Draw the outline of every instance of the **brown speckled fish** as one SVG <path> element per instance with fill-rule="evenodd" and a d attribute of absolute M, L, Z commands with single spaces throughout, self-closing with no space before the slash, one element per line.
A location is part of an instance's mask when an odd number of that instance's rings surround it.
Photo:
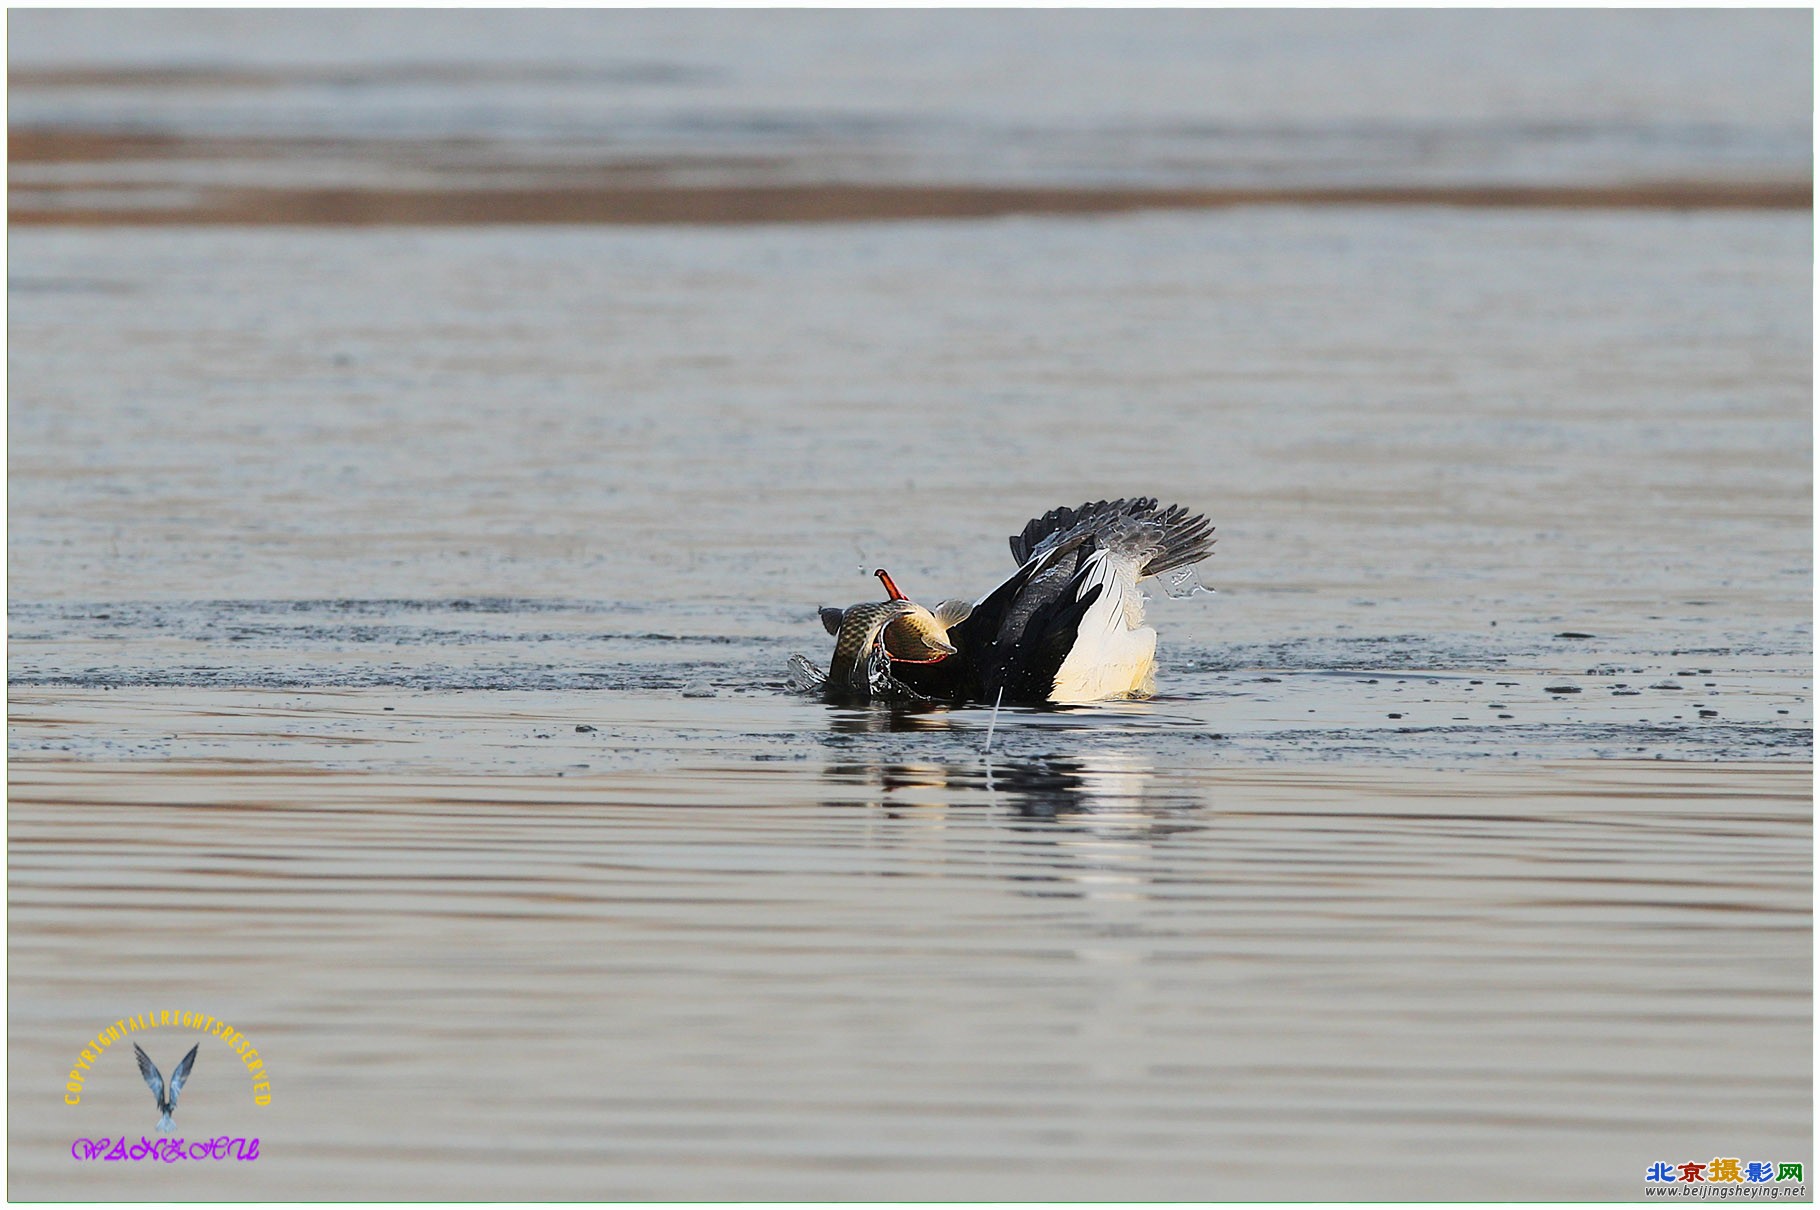
<path fill-rule="evenodd" d="M 827 607 L 819 612 L 825 626 L 837 639 L 825 686 L 831 692 L 859 697 L 917 696 L 890 674 L 893 663 L 928 665 L 954 655 L 955 647 L 947 641 L 947 629 L 966 618 L 972 607 L 965 601 L 944 601 L 932 611 L 906 598 L 883 569 L 876 571 L 891 597 L 888 601 L 862 603 L 843 610 Z"/>

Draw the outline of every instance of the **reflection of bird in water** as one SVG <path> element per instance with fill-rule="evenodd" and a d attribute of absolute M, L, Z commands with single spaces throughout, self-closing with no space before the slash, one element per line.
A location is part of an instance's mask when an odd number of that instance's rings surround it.
<path fill-rule="evenodd" d="M 1092 751 L 1084 754 L 1016 759 L 1002 762 L 844 761 L 827 766 L 823 776 L 833 783 L 873 791 L 879 796 L 871 805 L 884 808 L 957 808 L 972 800 L 977 805 L 1009 807 L 1017 818 L 1046 821 L 1100 819 L 1157 836 L 1198 828 L 1202 804 L 1191 788 L 1155 786 L 1151 764 L 1140 756 Z"/>
<path fill-rule="evenodd" d="M 1059 816 L 1107 812 L 1146 815 L 1145 791 L 1149 780 L 1149 768 L 1140 762 L 1116 757 L 1094 756 L 1084 761 L 1060 757 L 1038 762 L 1022 761 L 1001 766 L 987 765 L 989 789 L 1008 791 L 1019 813 L 1028 817 L 1053 819 Z"/>
<path fill-rule="evenodd" d="M 886 707 L 832 711 L 828 720 L 829 732 L 836 734 L 881 735 L 885 734 L 945 732 L 955 728 L 956 723 L 952 712 L 940 704 L 914 700 L 892 700 Z"/>
<path fill-rule="evenodd" d="M 1179 506 L 1160 508 L 1154 498 L 1138 498 L 1054 509 L 1029 523 L 1009 541 L 1019 569 L 974 604 L 948 600 L 931 611 L 908 600 L 883 570 L 878 571 L 891 600 L 822 611 L 823 624 L 838 639 L 829 672 L 820 685 L 836 696 L 859 698 L 913 696 L 948 702 L 1075 703 L 1150 695 L 1154 682 L 1156 632 L 1145 625 L 1141 579 L 1177 573 L 1170 587 L 1196 588 L 1190 567 L 1210 555 L 1212 524 Z"/>
<path fill-rule="evenodd" d="M 161 1117 L 157 1129 L 162 1132 L 169 1132 L 175 1129 L 172 1116 L 180 1093 L 193 1067 L 199 1048 L 199 1044 L 191 1049 L 174 1070 L 167 1093 L 161 1073 L 141 1048 L 135 1043 L 134 1051 L 141 1074 L 154 1096 Z"/>

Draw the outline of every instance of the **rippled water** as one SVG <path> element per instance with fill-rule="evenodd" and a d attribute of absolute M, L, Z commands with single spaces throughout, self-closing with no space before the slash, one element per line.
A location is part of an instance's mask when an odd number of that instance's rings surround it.
<path fill-rule="evenodd" d="M 1071 739 L 1044 761 L 882 760 L 861 748 L 784 767 L 700 764 L 676 775 L 408 778 L 229 760 L 152 766 L 16 763 L 13 775 L 13 1099 L 44 1100 L 32 1071 L 67 1058 L 83 1025 L 148 1000 L 204 1003 L 254 1035 L 277 1072 L 273 1103 L 248 1123 L 239 1085 L 197 1077 L 179 1116 L 257 1129 L 267 1142 L 259 1173 L 211 1172 L 206 1188 L 226 1194 L 661 1197 L 1078 1197 L 1435 1196 L 1485 1188 L 1515 1197 L 1633 1196 L 1653 1158 L 1711 1153 L 1803 1154 L 1809 1137 L 1808 772 L 1805 767 L 1578 765 L 1473 773 L 1181 770 Z M 123 1057 L 89 1093 L 98 1108 L 13 1115 L 13 1186 L 151 1195 L 199 1189 L 192 1171 L 70 1173 L 69 1136 L 147 1126 L 145 1094 Z"/>
<path fill-rule="evenodd" d="M 1540 183 L 1651 179 L 1806 178 L 1811 175 L 1812 15 L 1798 11 L 1468 11 L 652 11 L 253 11 L 236 13 L 20 11 L 10 25 L 14 126 L 319 141 L 304 177 L 259 157 L 219 166 L 137 165 L 142 183 L 371 181 L 375 169 L 347 140 L 412 140 L 417 148 L 387 179 L 414 184 L 452 172 L 474 188 L 507 185 L 536 165 L 659 167 L 692 180 L 769 179 L 1081 184 Z M 14 188 L 81 183 L 83 165 L 32 165 Z"/>
<path fill-rule="evenodd" d="M 731 229 L 19 229 L 9 237 L 9 1166 L 14 1197 L 1635 1198 L 1649 1163 L 1729 1156 L 1811 1163 L 1811 214 L 1335 207 Z M 1220 530 L 1205 597 L 1157 601 L 1159 698 L 1068 710 L 834 708 L 788 691 L 786 659 L 829 650 L 814 608 L 870 597 L 882 564 L 918 599 L 977 595 L 1010 570 L 1004 537 L 1049 506 L 1143 492 L 1206 510 Z M 1721 177 L 1781 137 L 1776 13 L 1716 38 L 1712 14 L 1645 20 L 1656 50 L 1700 42 L 1711 87 L 1667 86 L 1634 64 L 1587 94 L 1572 43 L 1532 102 L 1582 114 L 1605 142 Z M 78 1107 L 59 1106 L 70 1062 L 103 1024 L 148 1007 L 208 1011 L 247 1033 L 272 1066 L 273 1103 L 251 1110 L 231 1053 L 207 1042 L 176 1118 L 193 1137 L 258 1133 L 257 1165 L 77 1164 L 72 1139 L 150 1131 L 152 1106 L 128 1054 L 105 1053 Z M 446 126 L 445 43 L 412 71 L 260 83 L 341 133 L 410 135 L 411 97 Z M 512 58 L 548 63 L 550 34 L 511 48 L 454 47 L 494 71 L 466 118 L 496 136 L 555 96 L 588 107 L 633 77 L 512 74 Z M 96 37 L 93 61 L 260 66 L 250 14 L 232 53 L 172 58 L 161 45 L 212 46 L 185 17 L 127 18 Z M 873 140 L 885 165 L 991 163 L 1004 131 L 917 111 Z M 645 82 L 668 99 L 644 115 L 675 154 L 689 104 L 764 96 L 764 80 L 707 65 Z M 1470 105 L 1391 89 L 1459 39 L 1438 34 L 1361 63 L 1381 110 L 1436 123 Z M 1001 80 L 978 104 L 1045 133 L 1019 171 L 1057 172 L 1069 117 Z M 198 80 L 145 84 L 179 130 L 207 117 L 257 133 L 285 106 L 223 107 Z M 57 121 L 113 113 L 131 87 L 38 82 L 20 93 Z M 720 42 L 661 44 L 665 17 L 638 14 L 618 64 L 713 60 Z M 1528 137 L 1486 143 L 1469 176 L 1555 179 Z M 1089 101 L 1170 44 L 1146 25 L 1119 56 L 1090 56 Z M 1300 65 L 1328 62 L 1282 18 L 1243 16 L 1255 42 Z M 1265 138 L 1301 166 L 1349 180 L 1349 152 Z M 1312 70 L 1284 94 L 1289 118 L 1330 116 Z M 1486 108 L 1533 45 L 1473 76 Z M 841 76 L 805 93 L 838 112 L 864 89 Z M 823 166 L 788 122 L 751 134 Z M 1175 154 L 1154 144 L 1105 166 L 1141 175 Z M 1439 141 L 1430 168 L 1452 174 L 1467 143 Z M 1198 97 L 1179 62 L 1157 96 Z M 1377 171 L 1408 180 L 1404 142 Z M 936 74 L 973 71 L 959 43 Z M 1623 129 L 1627 106 L 1670 117 Z"/>

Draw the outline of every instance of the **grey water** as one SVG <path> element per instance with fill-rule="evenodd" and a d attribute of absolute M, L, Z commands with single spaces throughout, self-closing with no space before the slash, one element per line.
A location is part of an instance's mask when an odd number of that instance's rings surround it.
<path fill-rule="evenodd" d="M 1281 206 L 1162 214 L 753 227 L 15 228 L 9 237 L 9 1176 L 14 1197 L 1219 1198 L 1637 1198 L 1656 1160 L 1811 1160 L 1811 214 Z M 1787 48 L 1788 14 L 1457 14 L 1067 14 L 1020 42 L 1017 14 L 966 14 L 978 37 L 951 39 L 940 14 L 759 17 L 625 12 L 611 28 L 560 13 L 489 27 L 479 14 L 358 14 L 352 38 L 298 15 L 12 14 L 14 65 L 161 66 L 189 77 L 21 88 L 12 118 L 104 125 L 135 109 L 185 133 L 643 141 L 674 157 L 746 147 L 816 173 L 870 148 L 884 175 L 1086 177 L 1244 172 L 1230 137 L 1307 179 L 1574 179 L 1595 159 L 1688 176 L 1806 165 L 1810 43 Z M 829 653 L 815 607 L 867 599 L 880 565 L 919 600 L 979 594 L 1011 569 L 1004 538 L 1049 506 L 1141 492 L 1208 512 L 1221 538 L 1200 578 L 1217 593 L 1150 603 L 1160 658 L 1156 699 L 1044 712 L 989 709 L 835 708 L 788 689 L 788 657 Z M 79 1107 L 62 1103 L 67 1070 L 94 1030 L 143 1005 L 209 1011 L 245 1031 L 273 1065 L 272 1104 L 250 1108 L 229 1052 L 204 1049 L 176 1119 L 193 1136 L 259 1134 L 255 1165 L 80 1164 L 71 1140 L 151 1132 L 150 1099 L 128 1055 L 105 1054 Z M 1399 131 L 1364 159 L 1347 88 Z M 1292 66 L 1267 104 L 1245 74 Z"/>
<path fill-rule="evenodd" d="M 1812 15 L 1798 10 L 1540 11 L 936 10 L 918 11 L 458 11 L 19 11 L 10 17 L 11 125 L 199 137 L 317 141 L 305 168 L 255 155 L 229 163 L 137 163 L 133 177 L 144 187 L 232 183 L 455 179 L 480 188 L 512 183 L 540 164 L 662 166 L 679 179 L 1109 185 L 1549 184 L 1644 180 L 1806 179 L 1811 176 Z M 14 190 L 81 184 L 94 170 L 70 161 L 14 169 Z M 410 141 L 418 150 L 380 170 L 361 151 L 361 142 Z"/>

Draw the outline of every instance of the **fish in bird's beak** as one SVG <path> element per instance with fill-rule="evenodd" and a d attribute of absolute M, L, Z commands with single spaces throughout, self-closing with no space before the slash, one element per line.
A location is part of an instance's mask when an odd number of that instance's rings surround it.
<path fill-rule="evenodd" d="M 888 623 L 883 630 L 882 639 L 888 655 L 897 662 L 928 663 L 935 662 L 955 653 L 956 649 L 946 638 L 945 628 L 940 625 L 932 612 L 920 606 L 912 605 L 911 609 Z"/>
<path fill-rule="evenodd" d="M 885 569 L 879 568 L 873 574 L 880 579 L 893 603 L 901 603 L 905 608 L 903 613 L 886 624 L 882 636 L 887 655 L 899 662 L 933 663 L 955 653 L 956 649 L 947 639 L 947 630 L 971 614 L 971 604 L 956 600 L 944 601 L 933 611 L 911 601 L 900 590 Z"/>
<path fill-rule="evenodd" d="M 864 696 L 890 687 L 889 663 L 933 664 L 955 654 L 957 649 L 948 639 L 948 630 L 970 614 L 972 605 L 962 601 L 944 601 L 933 611 L 908 599 L 882 568 L 875 572 L 891 598 L 885 602 L 863 603 L 843 611 L 826 606 L 819 612 L 825 628 L 837 639 L 828 677 L 829 685 Z"/>

